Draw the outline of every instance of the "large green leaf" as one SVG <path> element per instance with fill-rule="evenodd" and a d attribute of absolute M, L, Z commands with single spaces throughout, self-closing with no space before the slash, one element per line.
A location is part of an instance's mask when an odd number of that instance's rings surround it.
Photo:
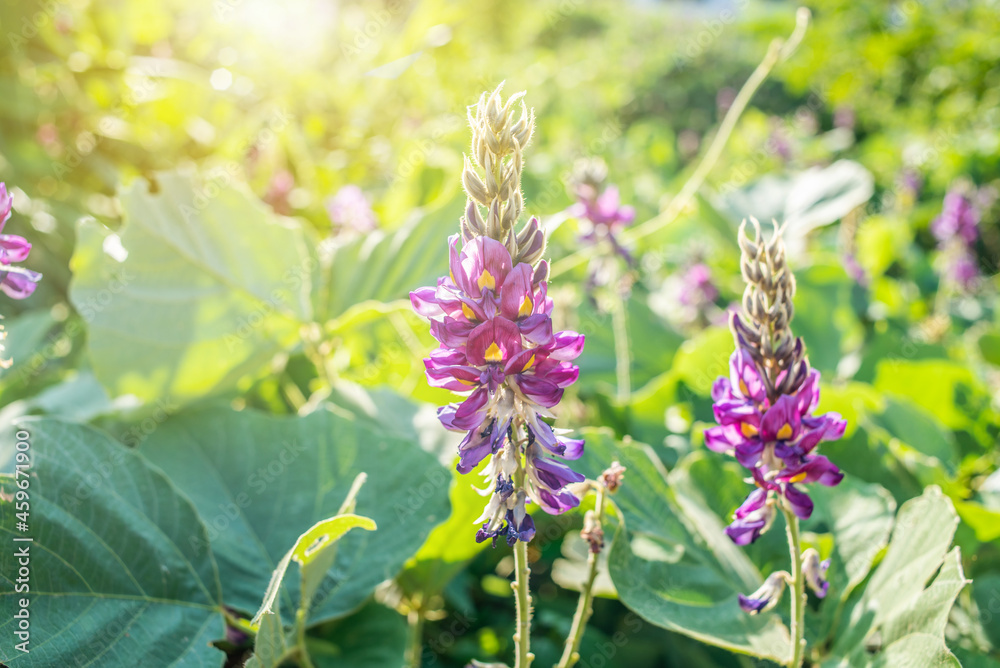
<path fill-rule="evenodd" d="M 323 282 L 315 297 L 317 315 L 324 321 L 338 317 L 353 305 L 370 300 L 383 302 L 406 298 L 411 290 L 428 285 L 435 285 L 437 278 L 448 274 L 448 235 L 458 233 L 460 208 L 446 207 L 432 213 L 418 212 L 398 230 L 386 233 L 380 230 L 336 246 L 322 258 Z"/>
<path fill-rule="evenodd" d="M 158 175 L 155 192 L 141 179 L 121 194 L 126 220 L 118 239 L 92 221 L 80 224 L 78 245 L 72 264 L 74 275 L 70 290 L 71 302 L 89 323 L 88 343 L 96 375 L 113 395 L 132 393 L 144 400 L 170 398 L 183 403 L 209 393 L 232 390 L 244 376 L 258 372 L 275 353 L 294 343 L 301 323 L 311 320 L 311 308 L 308 297 L 314 263 L 301 228 L 292 221 L 279 220 L 242 187 L 229 181 L 200 182 L 175 174 Z"/>
<path fill-rule="evenodd" d="M 8 501 L 0 502 L 0 529 L 7 547 L 0 552 L 0 577 L 4 579 L 2 633 L 6 640 L 0 644 L 0 660 L 11 666 L 127 665 L 132 666 L 222 666 L 224 655 L 208 644 L 225 633 L 219 606 L 219 583 L 211 551 L 207 547 L 207 532 L 194 507 L 165 476 L 142 457 L 94 429 L 50 419 L 24 421 L 21 426 L 28 431 L 33 464 L 29 480 L 30 532 L 17 532 L 14 505 Z M 21 597 L 30 598 L 31 654 L 22 654 L 13 648 L 14 611 Z M 12 578 L 18 567 L 12 546 L 26 545 L 30 551 L 30 593 L 15 593 Z M 18 491 L 11 476 L 0 479 L 6 498 Z M 11 537 L 31 535 L 33 543 L 11 543 Z"/>
<path fill-rule="evenodd" d="M 401 614 L 372 601 L 356 613 L 325 628 L 324 639 L 307 636 L 307 647 L 314 664 L 319 668 L 399 668 L 403 666 L 407 639 L 407 622 Z"/>
<path fill-rule="evenodd" d="M 903 504 L 899 512 L 887 552 L 859 598 L 845 615 L 844 631 L 839 633 L 832 652 L 851 665 L 868 665 L 869 649 L 874 652 L 874 665 L 936 666 L 934 662 L 909 664 L 895 663 L 903 648 L 926 640 L 912 635 L 935 637 L 944 653 L 943 633 L 948 614 L 958 594 L 966 584 L 957 548 L 948 554 L 958 520 L 951 503 L 937 487 L 931 486 L 922 495 Z M 829 665 L 846 665 L 834 659 Z"/>
<path fill-rule="evenodd" d="M 451 580 L 466 566 L 468 562 L 486 547 L 487 543 L 477 543 L 475 537 L 477 526 L 474 521 L 481 515 L 486 501 L 478 492 L 476 487 L 481 481 L 478 471 L 468 476 L 463 476 L 455 472 L 450 492 L 451 514 L 448 519 L 433 530 L 422 547 L 407 564 L 399 579 L 400 585 L 409 595 L 419 592 L 426 596 L 441 593 Z"/>
<path fill-rule="evenodd" d="M 369 421 L 340 416 L 323 407 L 306 417 L 272 417 L 252 411 L 211 410 L 195 411 L 169 419 L 144 441 L 142 451 L 174 478 L 204 516 L 218 563 L 226 604 L 247 612 L 256 611 L 274 569 L 299 536 L 316 523 L 337 513 L 358 473 L 368 472 L 368 479 L 357 497 L 356 513 L 373 519 L 379 528 L 374 532 L 355 532 L 339 540 L 336 560 L 314 600 L 311 619 L 316 622 L 345 615 L 362 603 L 378 583 L 397 574 L 406 560 L 417 551 L 433 527 L 448 516 L 448 472 L 418 446 L 416 437 L 408 439 L 381 430 Z M 291 619 L 299 594 L 299 584 L 293 580 L 285 582 L 284 618 Z"/>
<path fill-rule="evenodd" d="M 624 521 L 616 533 L 608 560 L 611 575 L 622 602 L 652 624 L 734 651 L 782 661 L 790 653 L 788 631 L 776 615 L 747 616 L 738 606 L 737 595 L 755 590 L 762 577 L 743 552 L 725 536 L 720 519 L 708 509 L 685 471 L 678 469 L 668 477 L 646 445 L 616 443 L 606 431 L 587 430 L 583 435 L 588 440 L 581 468 L 590 477 L 594 477 L 613 460 L 618 459 L 627 469 L 624 486 L 611 498 L 622 513 Z"/>
<path fill-rule="evenodd" d="M 642 387 L 669 366 L 676 351 L 684 339 L 669 327 L 648 307 L 648 294 L 637 288 L 627 301 L 627 332 L 630 356 L 630 378 L 632 389 Z M 616 387 L 616 356 L 615 335 L 611 315 L 598 310 L 589 300 L 583 300 L 577 309 L 577 321 L 571 326 L 586 336 L 586 345 L 577 363 L 580 368 L 580 382 L 582 388 L 589 388 L 599 385 Z"/>

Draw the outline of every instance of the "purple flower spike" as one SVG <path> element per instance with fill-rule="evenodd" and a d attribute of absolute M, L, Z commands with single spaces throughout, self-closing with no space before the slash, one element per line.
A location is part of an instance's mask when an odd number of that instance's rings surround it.
<path fill-rule="evenodd" d="M 554 304 L 547 291 L 548 264 L 541 259 L 546 240 L 538 220 L 532 217 L 519 231 L 504 217 L 522 205 L 519 188 L 501 213 L 495 206 L 499 192 L 490 194 L 496 185 L 491 177 L 483 181 L 469 163 L 462 179 L 470 197 L 460 234 L 450 237 L 449 275 L 439 278 L 436 285 L 415 290 L 409 294 L 414 311 L 431 320 L 431 333 L 441 345 L 424 360 L 429 384 L 465 395 L 463 401 L 440 408 L 438 415 L 445 428 L 466 433 L 459 446 L 458 472 L 465 474 L 481 467 L 489 486 L 483 493 L 490 497 L 478 521 L 477 541 L 529 542 L 535 535 L 535 525 L 526 508 L 530 501 L 549 514 L 559 514 L 578 506 L 581 501 L 571 487 L 586 480 L 564 462 L 581 457 L 584 443 L 551 426 L 552 411 L 562 399 L 565 389 L 576 381 L 580 371 L 573 361 L 583 352 L 584 336 L 572 331 L 553 332 L 551 315 Z M 481 150 L 493 152 L 507 146 L 525 147 L 526 136 L 486 140 Z M 473 132 L 491 131 L 496 122 L 484 123 Z M 519 126 L 512 122 L 502 126 L 507 134 Z M 479 206 L 488 208 L 485 219 Z"/>
<path fill-rule="evenodd" d="M 355 185 L 348 185 L 343 187 L 326 201 L 327 212 L 332 224 L 337 227 L 363 233 L 371 232 L 377 228 L 378 221 L 367 199 L 361 189 Z"/>
<path fill-rule="evenodd" d="M 718 378 L 712 388 L 713 409 L 718 425 L 704 431 L 706 448 L 730 455 L 751 472 L 751 479 L 756 488 L 736 512 L 726 532 L 736 544 L 750 544 L 770 528 L 778 506 L 803 519 L 810 518 L 814 508 L 813 501 L 803 487 L 810 482 L 835 487 L 843 478 L 843 473 L 826 457 L 815 453 L 819 443 L 842 438 L 847 423 L 836 413 L 814 414 L 819 404 L 819 372 L 809 368 L 801 340 L 791 335 L 786 318 L 779 326 L 772 320 L 774 310 L 780 306 L 784 312 L 792 312 L 791 306 L 777 303 L 779 299 L 789 300 L 794 293 L 794 286 L 784 265 L 784 249 L 779 236 L 768 245 L 748 242 L 741 227 L 744 274 L 750 283 L 750 297 L 743 300 L 753 312 L 733 315 L 731 321 L 736 348 L 730 359 L 730 375 Z M 754 307 L 758 290 L 766 294 L 772 310 L 764 313 Z M 762 277 L 758 283 L 749 279 L 756 276 Z M 776 277 L 765 281 L 764 275 Z M 764 337 L 772 338 L 764 345 Z"/>

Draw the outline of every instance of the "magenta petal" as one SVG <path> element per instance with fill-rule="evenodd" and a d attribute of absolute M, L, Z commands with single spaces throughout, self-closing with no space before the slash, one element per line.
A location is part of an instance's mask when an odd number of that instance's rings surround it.
<path fill-rule="evenodd" d="M 42 278 L 40 273 L 18 267 L 8 267 L 0 273 L 0 289 L 11 298 L 16 299 L 23 299 L 28 297 L 35 291 L 37 282 Z"/>
<path fill-rule="evenodd" d="M 534 473 L 538 480 L 551 490 L 557 491 L 569 484 L 582 482 L 586 479 L 583 475 L 572 470 L 569 466 L 548 457 L 540 456 L 529 458 L 529 466 L 534 467 Z"/>
<path fill-rule="evenodd" d="M 0 231 L 10 217 L 12 208 L 12 198 L 7 191 L 5 183 L 0 182 Z"/>
<path fill-rule="evenodd" d="M 761 422 L 760 433 L 763 440 L 768 442 L 778 440 L 791 441 L 798 437 L 801 425 L 801 420 L 797 408 L 797 402 L 792 396 L 783 395 L 765 412 Z"/>
<path fill-rule="evenodd" d="M 30 243 L 22 237 L 14 235 L 0 235 L 0 262 L 7 264 L 15 263 L 24 261 L 28 256 L 32 247 Z"/>
<path fill-rule="evenodd" d="M 560 456 L 568 460 L 574 460 L 578 459 L 582 456 L 584 449 L 585 441 L 581 439 L 559 438 L 559 443 L 564 448 Z"/>
<path fill-rule="evenodd" d="M 585 341 L 584 335 L 571 331 L 562 331 L 555 334 L 553 342 L 550 345 L 549 357 L 561 361 L 571 361 L 575 359 L 582 353 Z"/>
<path fill-rule="evenodd" d="M 511 357 L 521 352 L 521 338 L 519 330 L 513 322 L 501 317 L 497 317 L 492 320 L 479 325 L 468 336 L 467 353 L 470 363 L 476 366 L 482 366 L 488 363 L 500 363 L 508 361 Z"/>
<path fill-rule="evenodd" d="M 452 423 L 457 429 L 472 429 L 481 424 L 485 413 L 484 409 L 486 405 L 489 395 L 486 389 L 482 388 L 476 390 L 457 407 Z"/>
<path fill-rule="evenodd" d="M 786 484 L 782 490 L 782 494 L 789 503 L 795 515 L 802 519 L 807 519 L 811 516 L 814 505 L 812 500 L 806 493 L 799 490 L 792 484 Z"/>
<path fill-rule="evenodd" d="M 534 310 L 534 298 L 532 286 L 532 267 L 525 263 L 520 263 L 508 274 L 499 290 L 502 316 L 511 320 L 516 320 L 520 317 L 531 314 Z M 527 314 L 520 313 L 523 305 L 527 310 Z"/>
<path fill-rule="evenodd" d="M 526 374 L 516 376 L 517 385 L 528 398 L 545 407 L 554 407 L 560 400 L 564 390 L 554 383 L 545 379 Z"/>
<path fill-rule="evenodd" d="M 539 313 L 540 314 L 530 315 L 518 322 L 518 325 L 524 338 L 530 342 L 539 345 L 549 344 L 553 339 L 552 324 L 551 319 L 548 315 Z"/>
<path fill-rule="evenodd" d="M 420 315 L 428 318 L 442 315 L 442 309 L 438 302 L 436 295 L 437 289 L 430 287 L 423 287 L 410 292 L 410 298 L 411 304 L 415 312 Z"/>
<path fill-rule="evenodd" d="M 743 440 L 738 431 L 734 430 L 729 426 L 717 426 L 706 429 L 704 433 L 705 443 L 706 447 L 716 452 L 727 453 Z"/>
<path fill-rule="evenodd" d="M 545 488 L 537 488 L 537 494 L 538 498 L 534 499 L 547 513 L 556 515 L 561 514 L 578 506 L 581 500 L 571 492 L 565 489 L 555 492 L 549 490 Z"/>

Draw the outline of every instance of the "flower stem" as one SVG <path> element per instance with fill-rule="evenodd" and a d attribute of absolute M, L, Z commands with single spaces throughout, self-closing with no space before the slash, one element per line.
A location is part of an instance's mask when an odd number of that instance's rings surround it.
<path fill-rule="evenodd" d="M 530 651 L 531 601 L 529 580 L 530 574 L 527 545 L 525 541 L 517 540 L 514 546 L 515 580 L 512 584 L 516 600 L 516 623 L 514 637 L 516 659 L 514 668 L 529 668 L 534 656 Z M 517 467 L 513 474 L 514 487 L 521 490 L 525 489 L 525 470 L 521 458 L 522 440 L 510 445 L 517 448 Z M 522 418 L 516 418 L 512 432 L 521 435 L 524 424 Z"/>
<path fill-rule="evenodd" d="M 315 668 L 306 646 L 306 624 L 308 603 L 302 602 L 296 614 L 295 629 L 296 627 L 296 642 L 299 652 L 300 665 L 304 668 Z"/>
<path fill-rule="evenodd" d="M 612 322 L 614 338 L 616 363 L 617 397 L 618 401 L 624 404 L 630 400 L 631 390 L 630 370 L 631 360 L 627 324 L 626 295 L 617 294 L 612 307 Z"/>
<path fill-rule="evenodd" d="M 424 618 L 420 611 L 415 609 L 410 611 L 408 615 L 409 635 L 409 641 L 407 661 L 407 665 L 411 668 L 420 668 L 421 664 L 423 648 L 423 628 Z"/>
<path fill-rule="evenodd" d="M 664 210 L 656 216 L 622 233 L 622 241 L 635 241 L 653 234 L 675 220 L 691 202 L 720 156 L 738 121 L 756 92 L 776 65 L 785 60 L 794 52 L 804 37 L 810 17 L 809 10 L 801 6 L 796 15 L 796 27 L 787 40 L 774 39 L 764 58 L 745 83 L 737 95 L 725 116 L 714 138 L 694 171 Z M 594 253 L 594 247 L 590 246 L 563 257 L 551 265 L 550 278 L 560 275 L 583 263 Z"/>
<path fill-rule="evenodd" d="M 590 551 L 588 558 L 588 575 L 583 587 L 562 656 L 555 668 L 571 668 L 580 658 L 579 649 L 587 624 L 593 612 L 593 589 L 598 569 L 599 552 Z M 596 483 L 595 518 L 598 526 L 602 526 L 604 517 L 605 497 L 605 490 L 602 484 Z"/>
<path fill-rule="evenodd" d="M 515 571 L 515 581 L 513 585 L 516 597 L 516 628 L 514 637 L 516 653 L 515 668 L 529 668 L 534 657 L 530 650 L 531 599 L 529 588 L 529 579 L 530 571 L 528 563 L 527 542 L 517 540 L 514 549 Z"/>
<path fill-rule="evenodd" d="M 792 655 L 787 665 L 791 668 L 800 668 L 803 660 L 805 643 L 804 636 L 804 624 L 805 596 L 798 519 L 792 511 L 783 508 L 786 524 L 791 560 L 791 627 Z"/>

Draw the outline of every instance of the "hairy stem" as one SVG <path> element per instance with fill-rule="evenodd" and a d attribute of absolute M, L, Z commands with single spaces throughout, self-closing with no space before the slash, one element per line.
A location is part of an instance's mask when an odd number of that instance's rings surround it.
<path fill-rule="evenodd" d="M 720 156 L 738 121 L 756 92 L 776 65 L 788 58 L 800 44 L 806 32 L 810 15 L 805 7 L 798 9 L 795 29 L 787 40 L 776 39 L 770 44 L 767 54 L 742 87 L 725 116 L 714 138 L 692 174 L 683 185 L 678 193 L 661 213 L 643 223 L 622 233 L 622 241 L 634 241 L 651 235 L 675 220 L 688 205 L 701 187 Z M 594 252 L 594 247 L 586 247 L 551 264 L 550 278 L 569 271 L 587 260 Z"/>
<path fill-rule="evenodd" d="M 296 643 L 301 666 L 304 668 L 315 668 L 306 646 L 306 622 L 308 611 L 308 602 L 302 601 L 300 607 L 296 613 L 296 620 L 295 624 L 296 630 Z"/>
<path fill-rule="evenodd" d="M 591 551 L 588 557 L 588 575 L 580 596 L 569 634 L 567 638 L 562 656 L 555 668 L 571 668 L 580 658 L 579 649 L 587 624 L 593 612 L 593 589 L 597 574 L 598 568 L 599 553 Z M 596 488 L 595 517 L 598 527 L 603 525 L 605 498 L 604 485 L 597 483 Z"/>
<path fill-rule="evenodd" d="M 805 643 L 804 636 L 804 618 L 805 602 L 804 581 L 799 534 L 798 519 L 792 511 L 783 508 L 786 524 L 791 560 L 791 625 L 792 656 L 787 664 L 789 668 L 800 668 L 803 660 Z"/>
<path fill-rule="evenodd" d="M 408 615 L 409 637 L 408 652 L 406 660 L 407 664 L 410 668 L 420 668 L 421 664 L 423 647 L 423 630 L 424 618 L 419 609 L 415 609 L 410 611 Z"/>
<path fill-rule="evenodd" d="M 530 572 L 528 563 L 527 542 L 518 540 L 514 548 L 515 570 L 515 581 L 513 585 L 516 597 L 516 628 L 514 638 L 516 653 L 515 668 L 529 668 L 534 657 L 530 650 L 531 599 L 529 589 L 529 578 Z"/>
<path fill-rule="evenodd" d="M 515 580 L 511 587 L 515 590 L 516 606 L 516 624 L 513 639 L 515 643 L 515 668 L 529 668 L 534 657 L 530 650 L 530 631 L 532 611 L 529 584 L 530 571 L 528 561 L 527 543 L 518 539 L 514 546 Z M 516 489 L 524 489 L 525 472 L 520 462 L 519 454 L 517 469 L 514 473 L 514 484 Z M 520 434 L 520 424 L 515 430 Z"/>

